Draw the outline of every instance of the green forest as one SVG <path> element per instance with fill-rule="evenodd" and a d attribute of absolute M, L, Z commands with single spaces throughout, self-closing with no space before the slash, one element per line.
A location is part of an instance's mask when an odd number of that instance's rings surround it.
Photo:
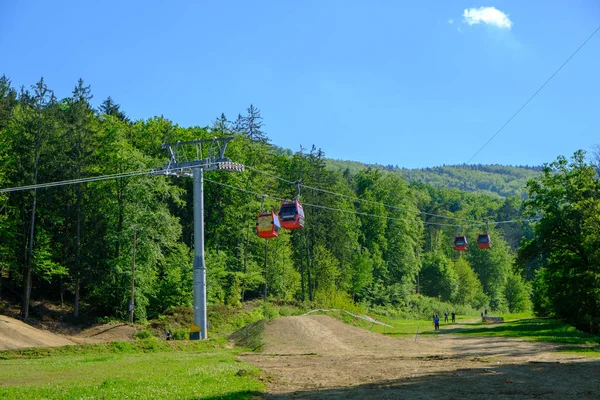
<path fill-rule="evenodd" d="M 417 182 L 426 183 L 439 188 L 455 188 L 466 191 L 481 192 L 502 197 L 524 196 L 528 180 L 540 177 L 542 167 L 520 166 L 486 165 L 477 164 L 471 165 L 454 165 L 415 169 L 400 168 L 395 166 L 368 165 L 352 161 L 328 160 L 328 165 L 332 168 L 344 170 L 348 169 L 352 173 L 357 173 L 368 168 L 378 168 L 385 172 L 399 174 L 409 182 Z"/>
<path fill-rule="evenodd" d="M 127 319 L 131 285 L 134 238 L 135 232 L 135 319 L 140 322 L 160 315 L 174 306 L 191 306 L 193 243 L 192 179 L 150 173 L 164 168 L 170 156 L 161 144 L 231 136 L 225 156 L 245 166 L 244 172 L 206 172 L 204 194 L 208 303 L 239 306 L 242 302 L 262 298 L 264 289 L 271 300 L 339 307 L 358 305 L 383 312 L 401 312 L 419 316 L 452 308 L 465 313 L 488 308 L 502 313 L 534 309 L 537 314 L 557 317 L 589 332 L 600 333 L 600 184 L 597 165 L 581 151 L 569 158 L 560 157 L 534 172 L 523 188 L 513 188 L 503 180 L 503 198 L 491 188 L 457 188 L 451 183 L 436 184 L 374 168 L 331 168 L 319 143 L 295 153 L 270 144 L 259 110 L 253 105 L 232 120 L 223 115 L 203 127 L 182 127 L 162 116 L 133 121 L 110 96 L 94 108 L 91 88 L 79 79 L 70 97 L 58 99 L 42 79 L 28 88 L 14 88 L 8 77 L 0 78 L 0 273 L 0 299 L 21 303 L 22 317 L 27 320 L 31 301 L 46 300 L 72 304 L 74 317 L 89 315 Z M 261 209 L 278 211 L 281 201 L 299 196 L 307 216 L 304 229 L 282 230 L 278 238 L 263 240 L 255 234 L 256 218 Z M 466 252 L 454 251 L 453 237 L 466 234 L 470 245 Z M 487 231 L 492 241 L 491 249 L 478 249 L 475 238 Z"/>

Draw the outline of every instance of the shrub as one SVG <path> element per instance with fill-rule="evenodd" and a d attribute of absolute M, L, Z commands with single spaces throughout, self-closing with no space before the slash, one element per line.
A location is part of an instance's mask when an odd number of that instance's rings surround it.
<path fill-rule="evenodd" d="M 261 305 L 261 310 L 264 317 L 264 318 L 271 319 L 276 318 L 280 316 L 277 307 L 276 307 L 271 304 L 267 302 L 266 302 Z"/>
<path fill-rule="evenodd" d="M 151 337 L 146 339 L 141 340 L 137 343 L 140 350 L 147 352 L 152 352 L 164 349 L 164 348 L 168 348 L 168 345 L 164 342 L 155 337 Z"/>
<path fill-rule="evenodd" d="M 421 294 L 413 294 L 407 297 L 407 305 L 403 307 L 397 308 L 386 306 L 372 307 L 371 310 L 378 315 L 399 317 L 405 319 L 428 319 L 434 314 L 441 314 L 445 311 L 449 312 L 454 311 L 460 315 L 475 315 L 479 312 L 467 305 L 459 305 L 443 302 L 435 298 L 419 295 Z"/>
<path fill-rule="evenodd" d="M 150 330 L 148 329 L 138 330 L 134 335 L 134 338 L 140 340 L 148 339 L 154 337 L 154 336 Z"/>
<path fill-rule="evenodd" d="M 131 344 L 127 342 L 118 342 L 114 341 L 116 342 L 112 342 L 108 345 L 110 350 L 111 349 L 116 353 L 130 353 L 135 351 L 135 347 Z"/>
<path fill-rule="evenodd" d="M 520 276 L 516 274 L 511 274 L 508 278 L 504 290 L 504 295 L 506 299 L 508 308 L 511 313 L 527 311 L 531 310 L 531 286 Z"/>
<path fill-rule="evenodd" d="M 325 294 L 321 293 L 317 293 L 316 299 L 315 299 L 318 305 L 316 308 L 326 308 L 343 309 L 351 312 L 358 313 L 364 313 L 364 308 L 361 304 L 356 304 L 352 299 L 351 295 L 343 291 L 337 290 L 333 290 Z"/>
<path fill-rule="evenodd" d="M 171 330 L 173 340 L 184 340 L 188 339 L 189 335 L 189 331 L 187 329 L 183 328 L 178 328 L 180 329 L 175 329 Z"/>

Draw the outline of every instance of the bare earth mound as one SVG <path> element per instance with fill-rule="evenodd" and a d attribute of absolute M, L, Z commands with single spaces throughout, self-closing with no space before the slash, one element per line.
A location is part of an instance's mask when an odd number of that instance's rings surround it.
<path fill-rule="evenodd" d="M 2 315 L 0 315 L 0 350 L 5 350 L 29 347 L 45 347 L 71 345 L 75 343 L 67 338 L 47 331 L 35 328 L 19 320 Z"/>
<path fill-rule="evenodd" d="M 558 345 L 502 338 L 455 336 L 443 333 L 406 338 L 397 338 L 369 332 L 346 324 L 327 316 L 306 316 L 280 318 L 265 323 L 263 334 L 263 352 L 242 355 L 243 359 L 260 367 L 267 373 L 269 394 L 264 397 L 271 399 L 392 399 L 400 398 L 417 399 L 531 399 L 600 398 L 600 360 L 564 353 L 556 353 Z"/>
<path fill-rule="evenodd" d="M 128 341 L 133 340 L 136 329 L 134 326 L 121 323 L 115 324 L 105 324 L 92 327 L 84 330 L 69 338 L 77 343 L 99 343 L 117 341 Z"/>
<path fill-rule="evenodd" d="M 83 330 L 73 328 L 67 329 L 58 329 L 60 334 L 54 333 L 49 330 L 36 328 L 21 321 L 4 315 L 0 315 L 0 351 L 4 350 L 34 347 L 52 347 L 77 344 L 100 343 L 116 341 L 132 341 L 136 330 L 135 326 L 120 323 L 116 324 L 106 324 L 94 326 Z"/>

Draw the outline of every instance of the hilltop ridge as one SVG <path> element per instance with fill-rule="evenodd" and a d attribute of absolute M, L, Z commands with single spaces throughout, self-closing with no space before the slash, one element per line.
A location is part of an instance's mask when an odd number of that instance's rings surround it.
<path fill-rule="evenodd" d="M 376 168 L 389 173 L 400 174 L 407 182 L 417 182 L 431 185 L 437 187 L 456 188 L 464 191 L 477 192 L 482 192 L 501 197 L 520 196 L 524 195 L 527 181 L 540 175 L 542 166 L 514 166 L 493 164 L 489 165 L 478 164 L 472 165 L 447 165 L 425 168 L 409 169 L 390 165 L 386 166 L 375 164 L 367 164 L 354 161 L 327 159 L 327 166 L 331 169 L 345 171 L 355 174 L 368 168 Z"/>

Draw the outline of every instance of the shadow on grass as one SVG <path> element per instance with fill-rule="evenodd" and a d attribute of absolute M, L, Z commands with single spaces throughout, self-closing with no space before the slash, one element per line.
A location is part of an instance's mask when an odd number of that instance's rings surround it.
<path fill-rule="evenodd" d="M 186 398 L 189 400 L 195 400 L 199 399 L 206 400 L 242 400 L 259 399 L 263 399 L 264 394 L 260 392 L 254 391 L 250 391 L 244 390 L 246 391 L 241 391 L 227 394 L 222 396 L 200 397 L 202 398 L 196 397 L 192 397 Z"/>
<path fill-rule="evenodd" d="M 585 362 L 561 363 L 510 364 L 488 367 L 459 369 L 428 374 L 428 375 L 381 381 L 347 387 L 316 389 L 274 394 L 264 394 L 261 398 L 274 400 L 293 399 L 433 399 L 543 399 L 591 399 L 600 398 L 600 362 L 596 361 Z"/>

